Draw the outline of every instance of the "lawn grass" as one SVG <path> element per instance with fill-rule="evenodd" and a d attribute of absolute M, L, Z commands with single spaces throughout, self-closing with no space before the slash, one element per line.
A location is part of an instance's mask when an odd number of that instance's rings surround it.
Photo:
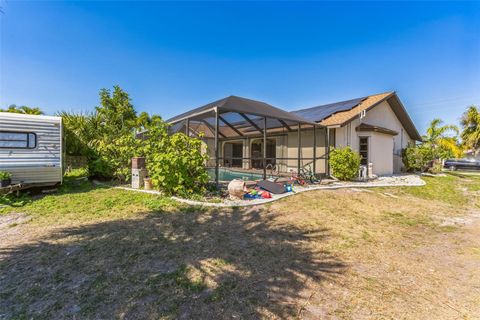
<path fill-rule="evenodd" d="M 461 263 L 443 263 L 450 246 L 462 244 L 458 227 L 440 225 L 444 217 L 465 215 L 478 200 L 474 195 L 480 179 L 453 175 L 442 177 L 425 177 L 426 187 L 374 188 L 362 193 L 353 189 L 305 192 L 261 207 L 220 209 L 187 206 L 161 196 L 132 192 L 96 185 L 82 178 L 81 172 L 69 175 L 57 193 L 28 198 L 23 206 L 2 208 L 4 214 L 21 211 L 32 219 L 0 231 L 0 319 L 100 318 L 195 319 L 237 318 L 244 319 L 344 318 L 425 318 L 450 319 L 453 311 L 435 304 L 463 288 L 469 288 L 477 279 L 472 271 L 478 262 L 478 246 L 471 242 L 453 251 L 462 253 L 462 259 L 469 259 L 470 270 L 456 269 Z M 459 292 L 454 301 L 473 299 L 473 289 Z M 465 282 L 455 274 L 455 282 L 448 282 L 448 274 L 457 270 L 456 274 L 472 274 Z M 469 305 L 471 316 L 477 310 Z M 407 293 L 395 288 L 409 288 Z"/>
<path fill-rule="evenodd" d="M 464 206 L 472 203 L 472 197 L 473 196 L 464 191 L 476 191 L 480 190 L 480 175 L 470 175 L 467 173 L 448 172 L 443 175 L 435 176 L 423 176 L 422 179 L 426 182 L 425 186 L 420 188 L 416 187 L 384 188 L 379 188 L 379 190 L 385 191 L 389 189 L 396 195 L 409 195 L 420 199 L 436 201 L 456 206 Z"/>
<path fill-rule="evenodd" d="M 426 186 L 422 188 L 405 187 L 400 190 L 417 198 L 428 200 L 440 201 L 456 205 L 462 205 L 467 203 L 468 197 L 464 195 L 458 184 L 459 178 L 451 175 L 447 175 L 443 177 L 431 177 L 427 176 L 423 177 L 424 181 L 426 182 Z"/>
<path fill-rule="evenodd" d="M 59 187 L 57 192 L 49 194 L 37 194 L 32 196 L 22 193 L 19 197 L 12 195 L 3 203 L 10 205 L 0 209 L 0 214 L 5 214 L 19 210 L 33 217 L 32 222 L 46 224 L 78 223 L 101 219 L 114 219 L 131 217 L 144 212 L 158 212 L 163 211 L 174 212 L 180 208 L 186 209 L 185 206 L 169 198 L 143 193 L 136 193 L 95 184 L 84 177 L 85 171 L 77 170 L 65 176 L 64 183 Z"/>

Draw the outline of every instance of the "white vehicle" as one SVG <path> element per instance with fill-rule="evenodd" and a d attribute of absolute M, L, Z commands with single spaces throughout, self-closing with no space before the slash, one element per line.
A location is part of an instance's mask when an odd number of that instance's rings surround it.
<path fill-rule="evenodd" d="M 9 172 L 12 176 L 12 185 L 33 186 L 50 186 L 62 183 L 63 175 L 62 121 L 61 117 L 30 115 L 12 113 L 0 112 L 0 171 L 4 171 Z"/>

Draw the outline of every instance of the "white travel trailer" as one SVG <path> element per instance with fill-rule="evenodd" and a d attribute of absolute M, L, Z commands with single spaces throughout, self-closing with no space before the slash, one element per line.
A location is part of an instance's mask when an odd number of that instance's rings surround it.
<path fill-rule="evenodd" d="M 0 112 L 0 171 L 4 171 L 9 172 L 12 176 L 12 184 L 20 184 L 25 187 L 32 186 L 46 186 L 55 185 L 62 182 L 63 176 L 62 120 L 61 117 L 30 115 L 12 113 Z"/>

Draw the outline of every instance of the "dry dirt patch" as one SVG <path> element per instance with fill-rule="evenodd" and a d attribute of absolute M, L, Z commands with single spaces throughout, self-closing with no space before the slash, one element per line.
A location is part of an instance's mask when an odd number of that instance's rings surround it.
<path fill-rule="evenodd" d="M 0 215 L 0 232 L 4 233 L 4 229 L 29 221 L 31 217 L 28 217 L 26 214 L 22 213 L 15 212 L 5 215 Z"/>
<path fill-rule="evenodd" d="M 10 318 L 24 314 L 34 317 L 45 317 L 124 318 L 228 318 L 237 317 L 249 319 L 295 317 L 302 302 L 306 299 L 305 288 L 310 284 L 318 284 L 342 273 L 345 264 L 333 255 L 312 245 L 329 236 L 327 230 L 310 228 L 306 230 L 276 223 L 274 215 L 258 208 L 247 211 L 156 213 L 143 214 L 135 218 L 52 228 L 42 227 L 47 233 L 2 241 L 0 248 L 1 257 L 0 296 L 0 317 Z"/>
<path fill-rule="evenodd" d="M 480 260 L 476 250 L 480 247 L 480 222 L 469 210 L 438 201 L 433 202 L 404 195 L 385 197 L 384 190 L 377 190 L 373 193 L 362 193 L 353 189 L 300 196 L 295 203 L 282 203 L 277 206 L 272 206 L 270 210 L 279 210 L 281 218 L 287 223 L 324 227 L 332 231 L 332 236 L 328 242 L 322 244 L 325 249 L 336 253 L 339 259 L 347 263 L 347 269 L 339 281 L 328 284 L 323 283 L 321 288 L 312 288 L 313 296 L 302 314 L 304 318 L 389 319 L 475 319 L 480 317 L 479 291 L 480 275 Z M 467 226 L 442 227 L 440 222 L 446 219 L 459 219 L 470 222 Z M 441 220 L 430 212 L 443 213 Z"/>
<path fill-rule="evenodd" d="M 438 190 L 377 189 L 364 192 L 352 189 L 303 193 L 260 208 L 211 210 L 174 206 L 163 199 L 106 189 L 43 199 L 24 210 L 39 208 L 32 221 L 1 229 L 16 232 L 0 237 L 0 319 L 20 318 L 221 319 L 296 319 L 480 319 L 480 236 L 480 223 L 470 215 L 474 205 L 454 196 L 444 197 Z M 430 184 L 442 190 L 466 187 L 468 193 L 476 190 L 469 181 L 451 180 L 452 185 Z M 467 224 L 441 225 L 449 219 L 471 221 Z M 41 216 L 45 208 L 60 211 Z"/>

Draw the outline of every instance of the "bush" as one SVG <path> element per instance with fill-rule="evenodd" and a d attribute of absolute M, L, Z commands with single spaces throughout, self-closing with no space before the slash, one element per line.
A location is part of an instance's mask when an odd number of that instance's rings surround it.
<path fill-rule="evenodd" d="M 24 193 L 22 193 L 18 196 L 14 194 L 6 194 L 0 195 L 0 214 L 7 210 L 8 209 L 2 209 L 2 206 L 15 207 L 22 207 L 27 204 L 31 202 L 31 197 L 28 196 Z"/>
<path fill-rule="evenodd" d="M 428 170 L 432 165 L 434 158 L 434 154 L 433 150 L 429 147 L 424 145 L 415 145 L 411 144 L 406 148 L 402 150 L 402 159 L 405 166 L 407 172 L 420 171 L 424 172 Z"/>
<path fill-rule="evenodd" d="M 105 179 L 114 178 L 121 181 L 129 181 L 131 174 L 131 161 L 132 157 L 136 156 L 139 151 L 140 140 L 136 139 L 131 132 L 129 132 L 119 136 L 114 140 L 107 142 L 103 140 L 98 141 L 95 148 L 95 156 L 92 157 L 88 164 L 89 176 Z"/>
<path fill-rule="evenodd" d="M 200 139 L 189 137 L 182 133 L 178 133 L 171 136 L 167 134 L 167 126 L 161 121 L 157 121 L 156 125 L 152 125 L 148 133 L 148 137 L 144 142 L 143 153 L 146 158 L 149 175 L 154 185 L 169 195 L 178 195 L 188 197 L 205 192 L 205 187 L 209 179 L 205 164 L 209 156 L 201 151 L 202 143 Z"/>
<path fill-rule="evenodd" d="M 433 162 L 432 160 L 432 164 L 429 168 L 428 171 L 433 174 L 437 174 L 441 172 L 443 168 L 442 161 L 440 160 L 434 160 Z"/>
<path fill-rule="evenodd" d="M 7 180 L 11 178 L 11 174 L 9 172 L 1 171 L 0 172 L 0 180 Z"/>
<path fill-rule="evenodd" d="M 332 170 L 333 176 L 341 180 L 350 180 L 357 177 L 359 171 L 361 158 L 359 154 L 355 152 L 349 147 L 343 148 L 338 148 L 330 150 L 330 166 Z"/>

